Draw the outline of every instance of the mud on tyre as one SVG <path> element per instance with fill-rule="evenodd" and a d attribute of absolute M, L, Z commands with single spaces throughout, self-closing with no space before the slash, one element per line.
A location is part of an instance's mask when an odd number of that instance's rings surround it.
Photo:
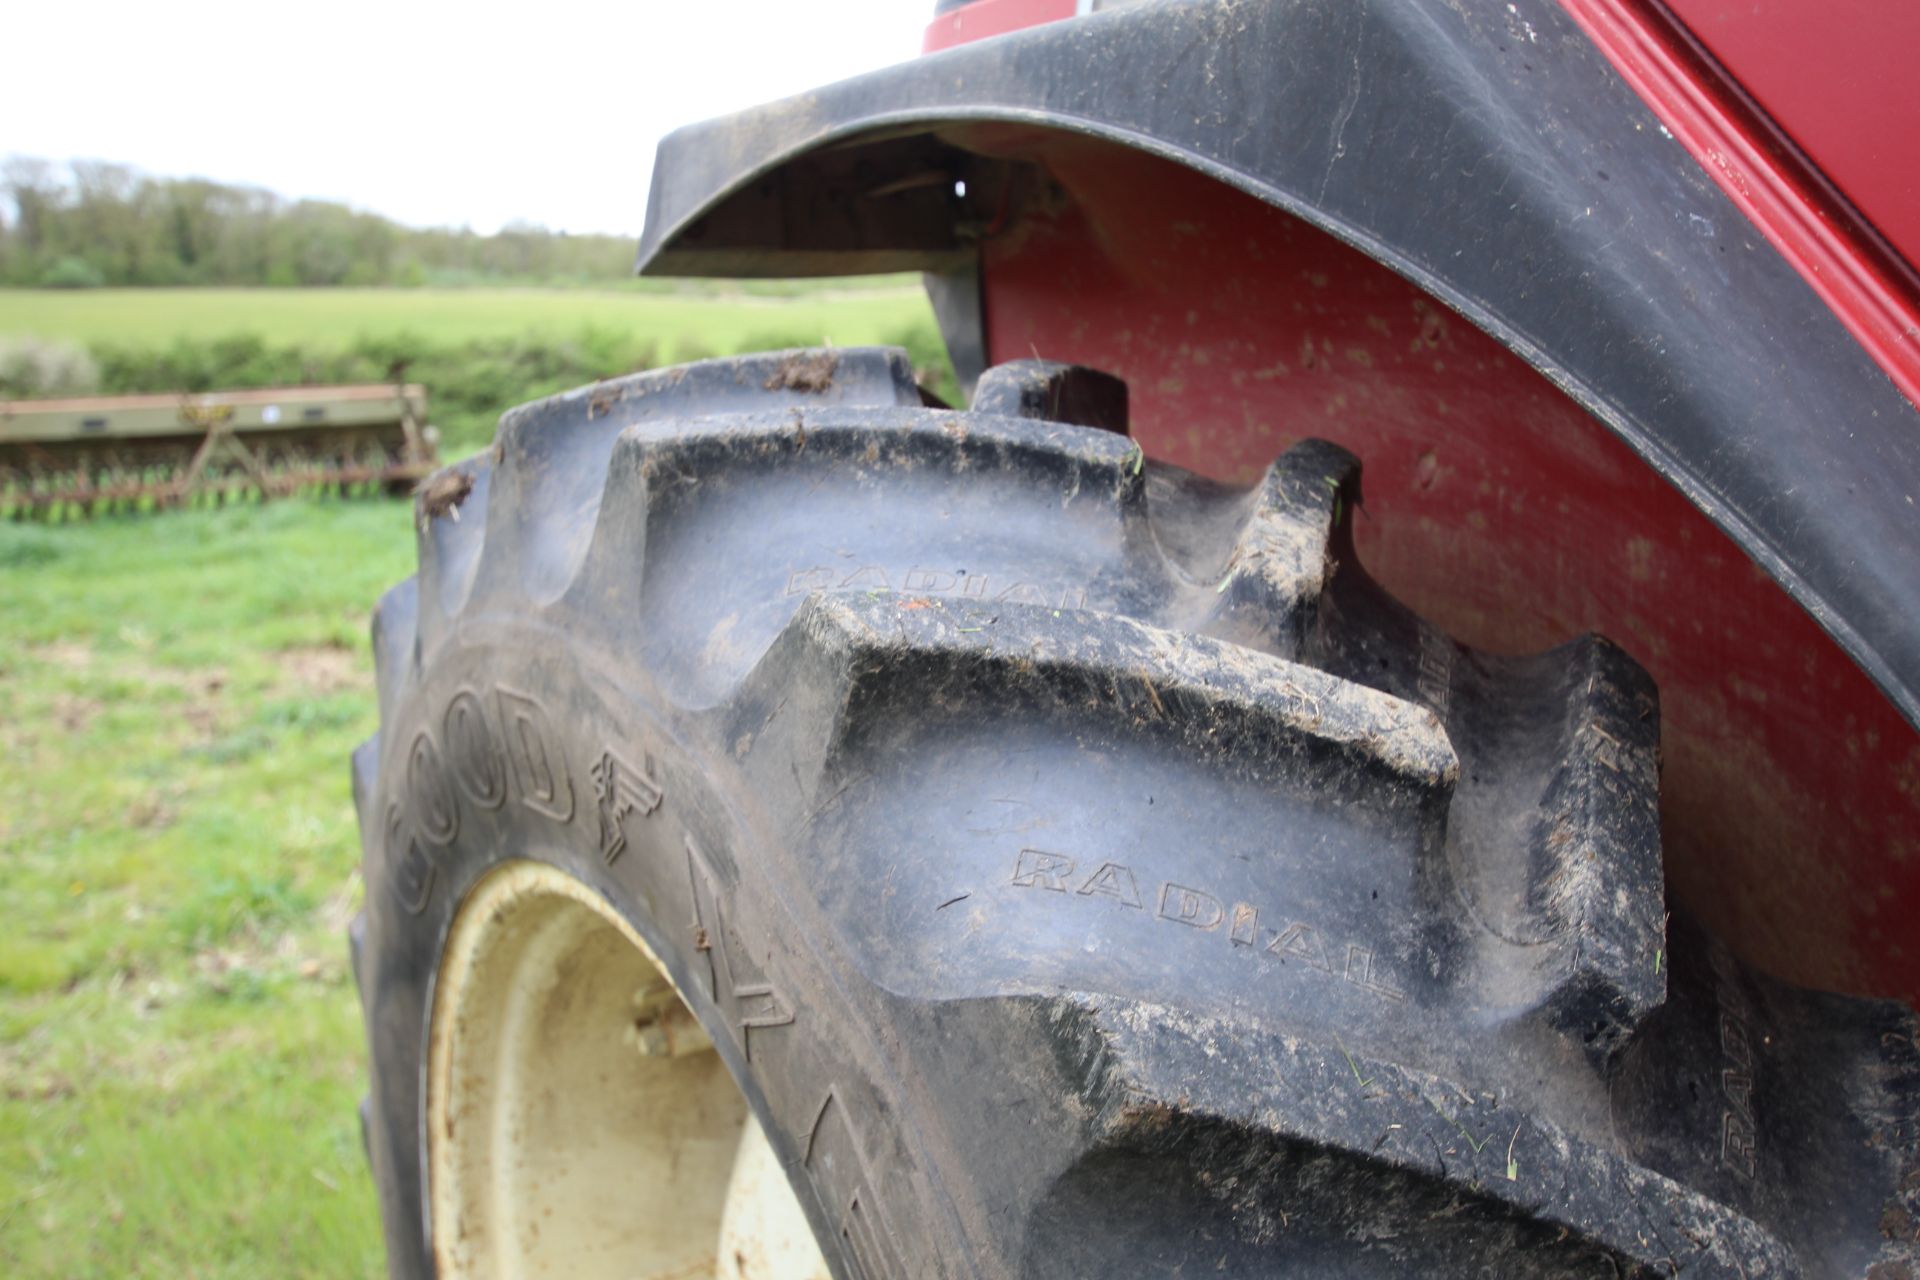
<path fill-rule="evenodd" d="M 497 1276 L 550 1259 L 570 1275 L 696 1274 L 793 1275 L 809 1246 L 766 1228 L 767 1257 L 715 1243 L 745 1184 L 784 1168 L 800 1233 L 834 1276 L 1907 1276 L 1915 1264 L 1920 1057 L 1904 1010 L 1790 989 L 1752 972 L 1664 905 L 1659 845 L 1657 691 L 1625 653 L 1598 637 L 1522 659 L 1466 651 L 1371 584 L 1351 551 L 1359 464 L 1331 444 L 1297 444 L 1249 491 L 1149 461 L 1126 435 L 1124 387 L 1099 373 L 1030 361 L 989 372 L 968 413 L 925 406 L 901 352 L 845 349 L 706 362 L 601 384 L 508 413 L 490 453 L 452 469 L 462 496 L 421 517 L 419 574 L 383 599 L 374 622 L 382 730 L 354 758 L 368 896 L 353 944 L 374 1064 L 364 1123 L 395 1275 Z M 637 1147 L 659 1140 L 682 1162 L 664 1181 Z"/>

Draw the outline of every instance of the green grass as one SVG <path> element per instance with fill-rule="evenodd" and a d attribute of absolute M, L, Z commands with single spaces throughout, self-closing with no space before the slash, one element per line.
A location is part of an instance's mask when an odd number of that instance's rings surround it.
<path fill-rule="evenodd" d="M 162 345 L 178 338 L 207 339 L 248 332 L 273 343 L 343 346 L 357 339 L 412 334 L 428 335 L 443 344 L 477 338 L 570 336 L 584 329 L 615 330 L 656 345 L 665 360 L 752 348 L 758 334 L 805 335 L 808 341 L 844 346 L 876 343 L 930 315 L 925 297 L 912 282 L 888 278 L 856 288 L 777 293 L 702 284 L 668 291 L 633 288 L 245 289 L 0 290 L 0 332 L 87 343 Z"/>
<path fill-rule="evenodd" d="M 17 1277 L 371 1275 L 382 1270 L 373 1198 L 361 1156 L 354 1106 L 364 1087 L 364 1043 L 342 935 L 360 894 L 346 757 L 375 724 L 365 618 L 379 591 L 411 570 L 412 540 L 405 503 L 297 501 L 51 528 L 0 524 L 0 879 L 7 887 L 7 927 L 0 939 L 0 1274 Z"/>

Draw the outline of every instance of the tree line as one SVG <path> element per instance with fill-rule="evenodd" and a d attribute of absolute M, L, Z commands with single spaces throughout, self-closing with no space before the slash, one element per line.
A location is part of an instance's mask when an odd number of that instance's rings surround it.
<path fill-rule="evenodd" d="M 487 236 L 465 229 L 405 227 L 383 217 L 324 200 L 289 200 L 268 191 L 199 179 L 154 177 L 120 164 L 87 160 L 61 164 L 17 155 L 0 163 L 0 285 L 54 287 L 210 285 L 410 285 L 504 279 L 551 281 L 619 279 L 630 273 L 635 243 L 630 237 L 568 234 L 517 222 Z"/>

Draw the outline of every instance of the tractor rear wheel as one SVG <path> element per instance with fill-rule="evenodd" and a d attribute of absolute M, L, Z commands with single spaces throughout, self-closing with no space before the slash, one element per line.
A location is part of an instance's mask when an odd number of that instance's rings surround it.
<path fill-rule="evenodd" d="M 716 360 L 600 384 L 509 413 L 490 453 L 446 471 L 420 497 L 420 573 L 384 598 L 374 620 L 382 729 L 354 758 L 369 896 L 352 941 L 375 1067 L 364 1123 L 396 1276 L 1383 1276 L 1859 1275 L 1912 1264 L 1919 1208 L 1920 1052 L 1903 1009 L 1798 992 L 1756 975 L 1665 907 L 1660 868 L 1656 690 L 1621 649 L 1592 636 L 1525 659 L 1469 652 L 1398 606 L 1364 575 L 1351 548 L 1359 464 L 1331 444 L 1298 443 L 1249 491 L 1149 462 L 1127 436 L 1124 386 L 1100 373 L 1030 360 L 988 372 L 967 413 L 926 407 L 901 352 L 847 349 Z"/>

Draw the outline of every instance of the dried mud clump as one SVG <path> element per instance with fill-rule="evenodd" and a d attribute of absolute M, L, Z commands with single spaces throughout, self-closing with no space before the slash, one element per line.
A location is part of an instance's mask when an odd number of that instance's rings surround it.
<path fill-rule="evenodd" d="M 838 365 L 838 356 L 831 352 L 796 352 L 779 362 L 763 384 L 766 391 L 791 390 L 817 394 L 825 391 L 831 387 Z"/>
<path fill-rule="evenodd" d="M 423 481 L 417 492 L 422 522 L 447 516 L 458 519 L 457 510 L 470 493 L 474 485 L 473 477 L 465 472 L 448 470 L 436 474 Z"/>

